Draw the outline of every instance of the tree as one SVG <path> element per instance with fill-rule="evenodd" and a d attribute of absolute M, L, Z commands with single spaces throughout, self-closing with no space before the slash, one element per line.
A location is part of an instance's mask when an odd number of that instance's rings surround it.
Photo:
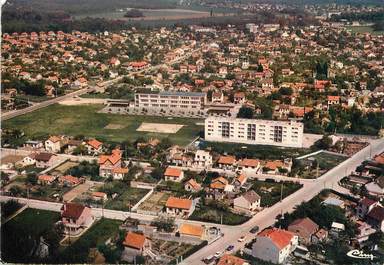
<path fill-rule="evenodd" d="M 175 224 L 175 219 L 170 217 L 164 217 L 160 216 L 154 220 L 154 221 L 150 224 L 156 227 L 160 231 L 168 232 L 172 232 L 174 230 Z"/>
<path fill-rule="evenodd" d="M 156 179 L 158 180 L 162 179 L 163 175 L 163 169 L 160 167 L 156 167 L 156 169 L 155 167 L 151 173 L 151 176 Z"/>
<path fill-rule="evenodd" d="M 252 108 L 246 107 L 241 107 L 239 110 L 238 114 L 237 115 L 238 118 L 244 118 L 249 119 L 253 118 L 254 114 L 254 110 Z"/>
<path fill-rule="evenodd" d="M 314 144 L 316 148 L 321 149 L 327 150 L 328 149 L 332 146 L 333 141 L 332 138 L 327 135 L 324 135 L 321 139 L 315 142 L 315 144 Z"/>

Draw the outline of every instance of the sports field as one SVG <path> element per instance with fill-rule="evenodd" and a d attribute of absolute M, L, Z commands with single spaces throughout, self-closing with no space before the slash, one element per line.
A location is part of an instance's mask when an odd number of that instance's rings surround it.
<path fill-rule="evenodd" d="M 82 135 L 88 137 L 95 137 L 104 141 L 110 141 L 121 142 L 126 140 L 133 141 L 140 137 L 151 138 L 149 137 L 162 138 L 169 137 L 174 144 L 185 145 L 198 136 L 199 132 L 203 130 L 203 127 L 195 124 L 202 121 L 197 119 L 157 117 L 147 116 L 133 116 L 103 113 L 97 113 L 104 105 L 94 105 L 66 106 L 56 104 L 3 122 L 3 129 L 22 129 L 28 138 L 42 139 L 51 134 L 61 134 L 73 136 Z M 136 131 L 143 123 L 179 124 L 183 126 L 175 133 L 165 133 Z"/>

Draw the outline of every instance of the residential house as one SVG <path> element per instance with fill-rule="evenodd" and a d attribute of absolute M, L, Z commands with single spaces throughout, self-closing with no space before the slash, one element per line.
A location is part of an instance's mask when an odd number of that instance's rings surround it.
<path fill-rule="evenodd" d="M 184 173 L 181 169 L 172 167 L 167 167 L 167 168 L 164 173 L 164 178 L 166 181 L 170 181 L 181 182 L 181 181 L 184 177 Z"/>
<path fill-rule="evenodd" d="M 240 171 L 241 169 L 243 173 L 252 173 L 256 174 L 258 171 L 260 167 L 260 163 L 259 160 L 255 159 L 248 159 L 246 158 L 242 160 L 238 163 L 238 168 Z"/>
<path fill-rule="evenodd" d="M 249 263 L 245 260 L 236 256 L 227 254 L 226 254 L 221 257 L 216 265 L 249 265 Z"/>
<path fill-rule="evenodd" d="M 326 205 L 335 206 L 342 208 L 346 207 L 345 206 L 345 205 L 344 201 L 341 200 L 333 197 L 329 197 L 323 201 L 322 204 Z"/>
<path fill-rule="evenodd" d="M 360 200 L 357 206 L 356 211 L 357 216 L 361 219 L 364 219 L 367 214 L 376 206 L 378 205 L 378 201 L 373 200 L 368 198 L 363 198 L 365 199 Z"/>
<path fill-rule="evenodd" d="M 236 92 L 234 95 L 234 103 L 237 104 L 244 104 L 246 100 L 245 93 L 243 92 Z"/>
<path fill-rule="evenodd" d="M 91 209 L 80 204 L 74 203 L 64 203 L 61 209 L 61 214 L 62 222 L 64 225 L 64 231 L 71 236 L 77 235 L 81 232 L 86 229 L 91 225 L 93 221 L 93 217 L 91 211 Z"/>
<path fill-rule="evenodd" d="M 224 192 L 229 184 L 228 180 L 223 177 L 219 177 L 214 179 L 213 179 L 210 184 L 210 189 L 214 191 Z"/>
<path fill-rule="evenodd" d="M 21 160 L 22 165 L 27 166 L 36 164 L 36 159 L 35 159 L 37 155 L 36 153 L 32 153 L 28 155 L 29 156 L 24 157 L 22 161 Z"/>
<path fill-rule="evenodd" d="M 102 152 L 103 144 L 103 143 L 95 139 L 91 139 L 87 141 L 86 141 L 85 145 L 88 151 L 88 153 L 92 154 L 96 154 L 97 155 L 101 153 Z"/>
<path fill-rule="evenodd" d="M 376 180 L 365 185 L 365 187 L 368 193 L 369 194 L 373 196 L 379 197 L 383 197 L 384 195 L 384 177 L 378 177 Z"/>
<path fill-rule="evenodd" d="M 212 102 L 215 103 L 223 103 L 224 100 L 224 96 L 222 92 L 213 92 L 212 95 Z"/>
<path fill-rule="evenodd" d="M 80 178 L 69 175 L 63 175 L 65 176 L 60 176 L 58 179 L 60 185 L 69 187 L 73 187 L 78 185 L 83 181 Z"/>
<path fill-rule="evenodd" d="M 318 243 L 326 241 L 328 237 L 328 231 L 322 228 L 320 229 L 312 235 L 311 242 L 314 244 L 318 244 Z"/>
<path fill-rule="evenodd" d="M 45 150 L 49 152 L 57 153 L 60 152 L 62 145 L 62 138 L 57 136 L 52 136 L 50 137 L 45 142 Z"/>
<path fill-rule="evenodd" d="M 334 237 L 338 237 L 341 232 L 345 231 L 345 225 L 341 223 L 336 222 L 332 222 L 331 227 L 329 234 L 333 236 Z"/>
<path fill-rule="evenodd" d="M 68 153 L 72 153 L 75 149 L 83 144 L 83 141 L 79 140 L 70 139 L 67 144 L 67 148 L 66 152 Z"/>
<path fill-rule="evenodd" d="M 23 147 L 26 149 L 38 149 L 43 148 L 44 145 L 43 145 L 42 141 L 29 140 L 27 141 L 23 144 Z"/>
<path fill-rule="evenodd" d="M 193 212 L 194 210 L 194 204 L 192 200 L 188 199 L 184 199 L 171 196 L 167 199 L 165 207 L 166 207 L 166 213 L 173 216 L 189 217 Z"/>
<path fill-rule="evenodd" d="M 213 159 L 211 154 L 209 151 L 201 150 L 197 150 L 195 153 L 194 162 L 195 166 L 199 168 L 209 168 L 213 165 L 212 164 Z"/>
<path fill-rule="evenodd" d="M 34 159 L 36 160 L 36 167 L 39 168 L 46 168 L 50 167 L 55 163 L 56 159 L 56 155 L 51 153 L 42 152 L 38 154 L 37 154 Z"/>
<path fill-rule="evenodd" d="M 140 255 L 145 255 L 147 250 L 151 249 L 151 241 L 145 237 L 145 235 L 129 231 L 126 235 L 124 240 L 123 243 L 124 248 L 125 246 L 125 251 L 128 251 L 131 255 L 135 256 Z"/>
<path fill-rule="evenodd" d="M 193 179 L 188 180 L 184 185 L 184 189 L 187 191 L 192 192 L 199 192 L 202 188 L 202 186 Z"/>
<path fill-rule="evenodd" d="M 335 105 L 339 105 L 340 103 L 340 96 L 333 96 L 329 95 L 328 97 L 327 95 L 327 104 L 328 108 L 331 106 Z"/>
<path fill-rule="evenodd" d="M 124 176 L 128 173 L 129 169 L 127 168 L 113 168 L 112 173 L 113 171 L 113 179 L 120 179 L 120 180 L 124 178 Z"/>
<path fill-rule="evenodd" d="M 261 197 L 253 190 L 250 190 L 245 193 L 234 199 L 234 209 L 238 211 L 249 213 L 255 212 L 256 210 L 260 208 Z"/>
<path fill-rule="evenodd" d="M 118 149 L 113 149 L 111 155 L 101 155 L 100 154 L 98 164 L 99 162 L 99 175 L 102 177 L 106 177 L 113 176 L 113 170 L 117 168 L 121 168 L 122 152 Z"/>
<path fill-rule="evenodd" d="M 292 232 L 299 236 L 299 242 L 305 245 L 307 245 L 311 243 L 311 239 L 314 234 L 318 231 L 319 227 L 316 223 L 309 218 L 308 217 L 306 218 L 298 219 L 293 222 L 289 225 L 287 230 Z"/>
<path fill-rule="evenodd" d="M 103 202 L 107 201 L 108 198 L 106 193 L 102 192 L 94 191 L 96 192 L 92 192 L 92 199 L 95 201 L 103 201 Z"/>
<path fill-rule="evenodd" d="M 234 170 L 236 162 L 236 160 L 234 156 L 220 156 L 219 161 L 218 159 L 217 163 L 219 167 L 220 168 L 226 170 Z"/>
<path fill-rule="evenodd" d="M 234 182 L 234 186 L 237 188 L 239 188 L 243 186 L 246 182 L 247 180 L 247 176 L 243 174 L 241 174 L 237 176 Z"/>
<path fill-rule="evenodd" d="M 178 232 L 182 238 L 195 238 L 202 239 L 204 235 L 205 232 L 203 226 L 201 225 L 197 225 L 184 223 L 180 225 Z"/>
<path fill-rule="evenodd" d="M 298 245 L 298 236 L 293 233 L 289 231 L 284 230 L 275 228 L 269 228 L 271 229 L 266 229 L 261 232 L 256 236 L 256 240 L 252 246 L 252 256 L 253 256 L 262 260 L 278 264 L 284 263 L 288 256 L 295 250 Z"/>
<path fill-rule="evenodd" d="M 291 171 L 291 163 L 285 163 L 284 161 L 278 160 L 272 160 L 274 161 L 268 160 L 264 165 L 262 169 L 263 171 L 263 173 L 270 174 L 285 174 Z"/>
<path fill-rule="evenodd" d="M 384 208 L 380 206 L 376 206 L 367 214 L 366 218 L 366 222 L 374 228 L 382 232 L 384 232 Z"/>
<path fill-rule="evenodd" d="M 41 175 L 37 177 L 39 178 L 38 179 L 37 183 L 40 185 L 50 185 L 54 182 L 56 178 L 55 176 L 47 175 Z"/>

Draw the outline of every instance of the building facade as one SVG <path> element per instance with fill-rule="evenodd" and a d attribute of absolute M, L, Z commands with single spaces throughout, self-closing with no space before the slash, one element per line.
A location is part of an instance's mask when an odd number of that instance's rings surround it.
<path fill-rule="evenodd" d="M 280 121 L 268 120 L 248 119 L 221 117 L 208 117 L 205 121 L 205 140 L 209 141 L 241 143 L 248 144 L 256 144 L 271 145 L 289 147 L 302 147 L 303 143 L 303 131 L 304 127 L 302 123 L 293 121 Z"/>
<path fill-rule="evenodd" d="M 189 109 L 198 110 L 203 109 L 207 101 L 206 93 L 190 92 L 160 92 L 158 93 L 135 93 L 135 107 L 140 108 L 179 109 Z"/>

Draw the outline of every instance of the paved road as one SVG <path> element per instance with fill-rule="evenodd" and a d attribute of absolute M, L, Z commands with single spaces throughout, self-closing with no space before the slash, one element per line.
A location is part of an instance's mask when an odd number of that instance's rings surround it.
<path fill-rule="evenodd" d="M 96 87 L 90 85 L 90 87 L 78 90 L 68 94 L 38 103 L 23 109 L 11 111 L 5 113 L 1 113 L 1 121 L 3 121 L 37 110 L 73 97 L 79 96 L 95 90 Z M 160 68 L 166 65 L 171 65 L 179 62 L 184 60 L 194 53 L 200 50 L 200 47 L 190 52 L 179 58 L 172 61 L 167 62 L 163 64 L 152 66 L 148 68 L 138 71 L 132 72 L 124 76 L 120 76 L 114 79 L 108 80 L 101 83 L 100 87 L 105 87 L 120 81 L 126 76 L 133 76 L 133 75 L 155 70 Z"/>
<path fill-rule="evenodd" d="M 274 224 L 276 216 L 282 213 L 293 211 L 295 206 L 300 204 L 301 202 L 308 201 L 317 195 L 322 189 L 327 188 L 336 187 L 342 178 L 352 171 L 371 155 L 379 154 L 384 151 L 384 140 L 381 139 L 372 141 L 372 149 L 368 146 L 350 158 L 346 160 L 311 183 L 306 183 L 303 188 L 289 196 L 280 202 L 269 208 L 263 210 L 247 222 L 239 226 L 234 227 L 220 239 L 208 246 L 203 248 L 184 260 L 181 264 L 189 264 L 194 265 L 205 264 L 200 260 L 213 254 L 218 251 L 223 251 L 227 246 L 231 244 L 235 246 L 234 252 L 244 247 L 245 242 L 241 243 L 236 240 L 241 236 L 246 234 L 247 242 L 251 241 L 255 236 L 248 232 L 255 225 L 259 226 L 261 230 Z"/>

